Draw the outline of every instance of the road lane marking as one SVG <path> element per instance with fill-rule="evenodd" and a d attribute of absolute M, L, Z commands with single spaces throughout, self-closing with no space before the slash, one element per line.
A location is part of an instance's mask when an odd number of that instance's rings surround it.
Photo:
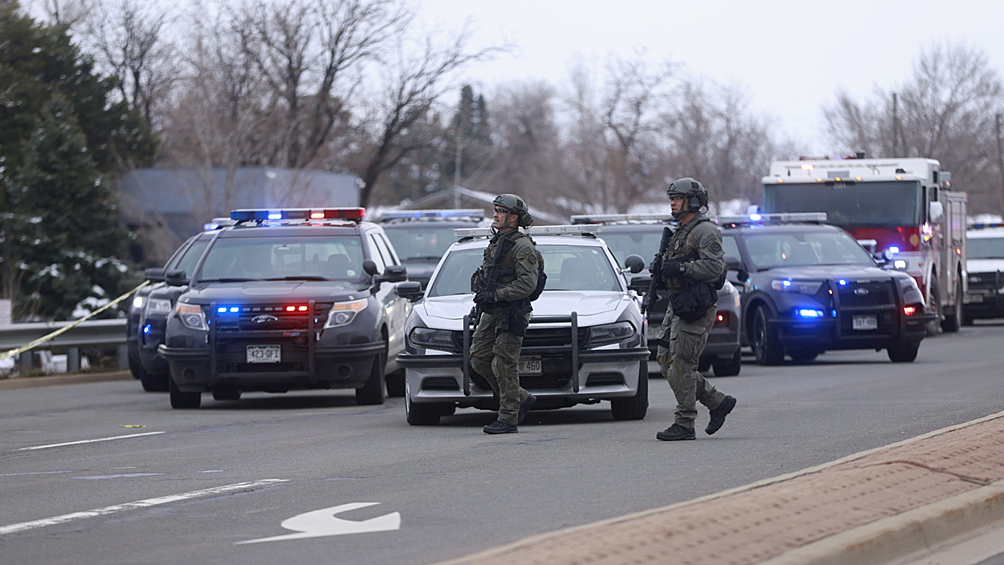
<path fill-rule="evenodd" d="M 235 545 L 309 538 L 396 530 L 400 529 L 401 516 L 398 512 L 391 513 L 365 520 L 357 521 L 338 518 L 336 514 L 379 504 L 374 502 L 366 503 L 351 503 L 314 511 L 295 516 L 282 522 L 281 527 L 299 532 L 297 533 L 245 541 L 235 543 Z"/>
<path fill-rule="evenodd" d="M 201 497 L 225 493 L 234 491 L 251 490 L 272 484 L 288 482 L 288 479 L 268 479 L 258 481 L 239 483 L 174 495 L 148 499 L 86 511 L 73 513 L 34 521 L 21 523 L 0 527 L 0 536 L 59 524 L 81 519 L 106 515 L 127 510 L 139 509 Z"/>
<path fill-rule="evenodd" d="M 15 451 L 21 451 L 36 450 L 74 445 L 108 441 L 131 438 L 164 434 L 164 431 L 158 431 L 156 432 L 150 432 L 111 437 L 77 441 L 39 446 L 27 447 L 18 449 Z"/>
<path fill-rule="evenodd" d="M 166 473 L 132 473 L 130 474 L 100 475 L 90 476 L 82 476 L 70 477 L 71 479 L 94 480 L 98 480 L 122 478 L 149 477 L 147 476 L 160 476 Z"/>

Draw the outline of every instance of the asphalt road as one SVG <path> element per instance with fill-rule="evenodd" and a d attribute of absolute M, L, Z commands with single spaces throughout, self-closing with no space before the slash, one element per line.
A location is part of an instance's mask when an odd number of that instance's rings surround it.
<path fill-rule="evenodd" d="M 26 563 L 434 563 L 537 534 L 687 500 L 825 462 L 1004 410 L 999 361 L 1004 324 L 982 324 L 924 340 L 916 363 L 893 365 L 882 351 L 828 352 L 811 364 L 761 368 L 747 361 L 740 376 L 712 380 L 740 403 L 718 435 L 680 444 L 655 441 L 655 433 L 671 424 L 673 401 L 668 385 L 653 379 L 649 415 L 641 422 L 614 422 L 607 403 L 531 414 L 517 435 L 487 436 L 479 428 L 493 419 L 493 414 L 466 409 L 435 427 L 408 427 L 401 398 L 377 407 L 356 407 L 351 392 L 252 394 L 237 402 L 215 402 L 208 396 L 199 410 L 171 410 L 166 394 L 144 393 L 136 380 L 0 391 L 0 563 Z M 708 416 L 703 409 L 697 426 L 702 431 Z"/>

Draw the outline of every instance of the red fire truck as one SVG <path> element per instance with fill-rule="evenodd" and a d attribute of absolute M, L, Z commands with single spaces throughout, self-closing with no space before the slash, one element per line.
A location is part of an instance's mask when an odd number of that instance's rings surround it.
<path fill-rule="evenodd" d="M 861 154 L 856 158 L 834 159 L 808 159 L 772 162 L 768 176 L 763 178 L 763 211 L 768 213 L 781 212 L 827 212 L 827 222 L 844 228 L 864 246 L 887 257 L 891 267 L 911 274 L 925 293 L 929 307 L 939 315 L 942 331 L 957 332 L 962 323 L 963 304 L 967 289 L 966 264 L 966 193 L 951 190 L 950 172 L 942 171 L 938 160 L 922 158 L 865 159 Z"/>

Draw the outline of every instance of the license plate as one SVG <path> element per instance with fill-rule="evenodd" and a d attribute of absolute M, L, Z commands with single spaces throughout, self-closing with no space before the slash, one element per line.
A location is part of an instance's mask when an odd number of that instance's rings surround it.
<path fill-rule="evenodd" d="M 984 299 L 983 295 L 981 294 L 971 294 L 969 297 L 969 302 L 972 303 L 982 303 Z"/>
<path fill-rule="evenodd" d="M 540 375 L 542 372 L 542 364 L 540 356 L 521 356 L 519 360 L 518 371 L 520 375 Z"/>
<path fill-rule="evenodd" d="M 864 315 L 860 316 L 852 316 L 852 328 L 855 330 L 873 330 L 877 329 L 877 317 L 873 315 Z"/>
<path fill-rule="evenodd" d="M 247 345 L 247 363 L 277 363 L 281 361 L 281 347 L 278 345 Z"/>

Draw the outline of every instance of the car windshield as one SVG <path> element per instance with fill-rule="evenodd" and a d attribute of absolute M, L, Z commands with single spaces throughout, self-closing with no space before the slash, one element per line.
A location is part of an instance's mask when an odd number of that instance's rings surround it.
<path fill-rule="evenodd" d="M 621 287 L 616 273 L 608 257 L 600 247 L 576 245 L 539 245 L 538 249 L 543 257 L 547 280 L 545 291 L 619 291 Z M 431 283 L 427 297 L 470 294 L 471 276 L 482 263 L 484 250 L 480 247 L 452 251 L 444 259 L 435 280 Z"/>
<path fill-rule="evenodd" d="M 637 254 L 647 261 L 651 261 L 658 251 L 662 235 L 663 226 L 654 224 L 650 230 L 635 230 L 612 233 L 605 231 L 609 228 L 604 228 L 599 235 L 607 244 L 619 265 L 623 265 L 627 256 Z"/>
<path fill-rule="evenodd" d="M 410 225 L 398 227 L 391 225 L 384 226 L 385 232 L 393 245 L 401 261 L 438 261 L 443 255 L 452 243 L 456 243 L 457 239 L 453 232 L 454 227 L 410 224 Z"/>
<path fill-rule="evenodd" d="M 969 259 L 1004 259 L 1004 237 L 996 237 L 994 238 L 969 238 L 967 244 L 967 254 Z"/>
<path fill-rule="evenodd" d="M 844 226 L 919 226 L 922 222 L 922 190 L 918 181 L 878 182 L 855 182 L 837 183 L 832 182 L 769 184 L 764 186 L 764 212 L 826 212 L 828 223 Z"/>
<path fill-rule="evenodd" d="M 335 280 L 360 281 L 365 277 L 361 267 L 364 259 L 361 239 L 357 236 L 293 237 L 272 234 L 268 237 L 219 238 L 208 250 L 198 278 L 202 281 L 304 280 Z"/>
<path fill-rule="evenodd" d="M 196 266 L 198 261 L 208 245 L 210 241 L 209 239 L 200 239 L 193 242 L 169 269 L 182 269 L 187 275 L 191 274 Z"/>
<path fill-rule="evenodd" d="M 856 241 L 843 231 L 822 231 L 818 232 L 790 232 L 784 233 L 774 232 L 750 233 L 743 237 L 754 268 L 760 271 L 783 266 L 854 265 L 875 266 L 873 259 Z"/>

